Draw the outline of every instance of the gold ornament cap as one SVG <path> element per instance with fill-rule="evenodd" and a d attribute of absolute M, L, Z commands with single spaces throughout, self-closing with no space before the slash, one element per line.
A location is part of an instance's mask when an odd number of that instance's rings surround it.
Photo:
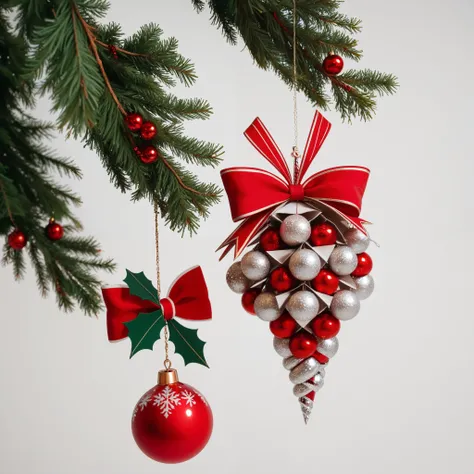
<path fill-rule="evenodd" d="M 169 385 L 175 383 L 179 381 L 177 371 L 174 369 L 170 368 L 170 369 L 161 370 L 158 372 L 158 376 L 157 381 L 158 381 L 158 385 Z"/>

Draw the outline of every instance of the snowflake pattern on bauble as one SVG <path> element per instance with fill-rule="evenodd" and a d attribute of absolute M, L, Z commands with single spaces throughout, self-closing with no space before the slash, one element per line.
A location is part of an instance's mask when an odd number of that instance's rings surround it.
<path fill-rule="evenodd" d="M 186 404 L 187 405 L 191 406 L 196 405 L 196 401 L 194 399 L 194 394 L 186 390 L 181 393 L 182 397 L 182 400 L 184 400 Z"/>
<path fill-rule="evenodd" d="M 159 394 L 154 396 L 153 406 L 159 406 L 162 415 L 166 418 L 168 418 L 175 407 L 181 404 L 181 400 L 178 393 L 173 391 L 170 386 L 166 386 L 163 391 Z"/>
<path fill-rule="evenodd" d="M 147 393 L 140 398 L 140 399 L 135 407 L 133 414 L 133 418 L 135 418 L 139 408 L 142 412 L 148 403 L 151 399 L 151 396 Z"/>

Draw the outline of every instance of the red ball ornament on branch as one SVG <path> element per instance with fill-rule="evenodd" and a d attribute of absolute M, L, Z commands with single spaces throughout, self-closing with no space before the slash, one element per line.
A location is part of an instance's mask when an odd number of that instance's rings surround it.
<path fill-rule="evenodd" d="M 209 441 L 213 426 L 213 417 L 211 409 L 208 403 L 200 393 L 192 387 L 178 381 L 177 374 L 174 369 L 159 371 L 158 384 L 143 395 L 136 405 L 132 419 L 132 433 L 137 444 L 144 454 L 157 462 L 172 464 L 184 462 L 199 454 Z"/>
<path fill-rule="evenodd" d="M 316 225 L 312 227 L 311 234 L 311 241 L 314 246 L 335 245 L 337 238 L 337 232 L 335 227 L 331 224 L 327 222 L 316 224 Z"/>
<path fill-rule="evenodd" d="M 158 158 L 159 156 L 158 152 L 156 148 L 152 146 L 148 146 L 144 148 L 138 156 L 143 163 L 148 164 L 155 162 Z"/>
<path fill-rule="evenodd" d="M 8 244 L 12 249 L 16 250 L 20 250 L 24 248 L 26 246 L 27 242 L 27 238 L 25 234 L 20 230 L 16 229 L 8 235 Z"/>
<path fill-rule="evenodd" d="M 261 234 L 260 239 L 260 244 L 261 248 L 265 251 L 271 251 L 278 250 L 282 248 L 282 242 L 279 231 L 273 228 L 268 228 Z"/>
<path fill-rule="evenodd" d="M 371 271 L 373 267 L 373 262 L 371 258 L 367 253 L 363 252 L 363 253 L 357 255 L 358 263 L 356 268 L 352 274 L 352 276 L 359 277 L 365 276 L 369 274 Z"/>
<path fill-rule="evenodd" d="M 289 270 L 283 267 L 279 267 L 272 271 L 269 279 L 271 287 L 276 291 L 280 293 L 288 291 L 295 285 L 296 281 L 289 271 Z"/>
<path fill-rule="evenodd" d="M 59 223 L 58 224 L 52 216 L 51 218 L 48 225 L 46 226 L 45 231 L 48 238 L 53 241 L 57 241 L 61 239 L 63 237 L 64 233 L 64 229 Z"/>
<path fill-rule="evenodd" d="M 126 117 L 125 119 L 127 127 L 132 131 L 135 132 L 139 131 L 141 128 L 143 123 L 143 119 L 141 115 L 137 113 L 129 113 Z"/>
<path fill-rule="evenodd" d="M 331 75 L 337 75 L 343 70 L 344 64 L 342 57 L 336 54 L 330 54 L 324 59 L 323 64 L 323 69 L 326 74 Z"/>
<path fill-rule="evenodd" d="M 311 328 L 314 334 L 318 337 L 322 339 L 328 339 L 336 336 L 340 329 L 340 321 L 330 313 L 326 312 L 317 316 L 311 323 Z"/>
<path fill-rule="evenodd" d="M 293 356 L 297 358 L 302 359 L 306 358 L 312 355 L 315 351 L 317 347 L 317 341 L 315 337 L 311 334 L 303 330 L 292 336 L 289 343 L 289 347 L 291 352 Z"/>
<path fill-rule="evenodd" d="M 297 323 L 291 316 L 286 310 L 279 318 L 269 323 L 270 330 L 275 337 L 280 338 L 288 338 L 294 334 L 297 328 Z"/>
<path fill-rule="evenodd" d="M 153 139 L 156 135 L 157 133 L 157 129 L 154 123 L 147 121 L 148 122 L 144 122 L 141 128 L 140 133 L 141 137 L 145 140 L 149 140 Z"/>
<path fill-rule="evenodd" d="M 242 294 L 242 296 L 241 300 L 243 308 L 249 313 L 253 315 L 255 315 L 254 303 L 256 298 L 261 292 L 260 290 L 256 289 L 249 289 Z"/>
<path fill-rule="evenodd" d="M 312 285 L 315 290 L 321 293 L 332 295 L 337 291 L 339 284 L 339 280 L 338 276 L 329 269 L 323 268 L 312 282 Z"/>

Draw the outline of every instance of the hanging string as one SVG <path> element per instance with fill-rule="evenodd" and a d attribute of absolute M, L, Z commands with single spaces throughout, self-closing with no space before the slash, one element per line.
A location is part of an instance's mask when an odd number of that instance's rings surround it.
<path fill-rule="evenodd" d="M 297 48 L 296 35 L 296 27 L 297 23 L 296 18 L 297 14 L 296 5 L 296 0 L 293 0 L 293 109 L 294 131 L 294 144 L 291 155 L 294 159 L 294 173 L 293 180 L 296 185 L 299 173 L 299 157 L 300 159 L 298 148 L 298 120 L 297 97 L 297 56 L 296 52 Z"/>
<path fill-rule="evenodd" d="M 160 297 L 161 291 L 160 259 L 159 242 L 159 216 L 158 205 L 156 201 L 154 203 L 154 210 L 155 232 L 155 252 L 156 274 L 156 282 L 158 293 L 158 297 Z M 169 358 L 169 333 L 168 324 L 167 320 L 164 329 L 164 343 L 165 355 L 164 366 L 166 370 L 170 369 L 172 365 L 171 361 Z"/>

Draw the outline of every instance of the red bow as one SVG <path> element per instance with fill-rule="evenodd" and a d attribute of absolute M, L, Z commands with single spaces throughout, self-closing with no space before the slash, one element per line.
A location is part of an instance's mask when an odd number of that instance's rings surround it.
<path fill-rule="evenodd" d="M 160 307 L 151 301 L 143 300 L 136 296 L 131 295 L 128 287 L 103 288 L 102 292 L 107 311 L 107 328 L 109 341 L 116 341 L 127 337 L 129 329 L 123 324 L 136 318 L 139 313 L 149 313 L 155 311 L 161 307 L 166 320 L 176 317 L 189 320 L 204 320 L 213 318 L 207 288 L 202 269 L 198 266 L 188 270 L 178 277 L 171 286 L 168 296 L 160 300 Z"/>
<path fill-rule="evenodd" d="M 365 233 L 367 232 L 362 225 L 365 221 L 359 218 L 362 200 L 370 172 L 366 167 L 344 166 L 327 169 L 314 174 L 302 183 L 303 178 L 329 132 L 331 125 L 320 113 L 316 112 L 306 144 L 296 181 L 293 182 L 289 168 L 279 148 L 260 119 L 256 118 L 244 134 L 251 143 L 282 175 L 283 179 L 270 172 L 258 168 L 240 167 L 229 168 L 221 171 L 224 187 L 227 193 L 234 222 L 244 220 L 239 226 L 222 244 L 218 249 L 226 248 L 221 259 L 235 246 L 234 258 L 238 257 L 251 240 L 257 235 L 276 208 L 289 201 L 316 201 Z"/>

